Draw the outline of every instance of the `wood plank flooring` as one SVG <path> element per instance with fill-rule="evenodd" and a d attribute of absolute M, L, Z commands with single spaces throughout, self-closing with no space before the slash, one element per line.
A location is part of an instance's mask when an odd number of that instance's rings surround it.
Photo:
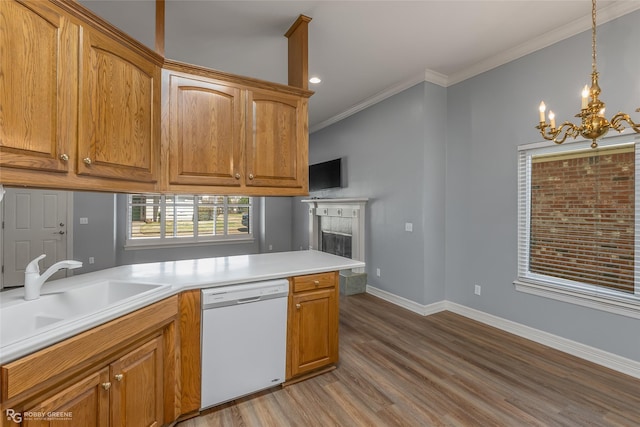
<path fill-rule="evenodd" d="M 640 426 L 640 380 L 616 372 L 449 312 L 423 317 L 366 294 L 340 298 L 340 363 L 338 369 L 318 377 L 281 389 L 277 388 L 225 405 L 206 414 L 180 423 L 180 427 L 227 426 L 322 426 Z"/>

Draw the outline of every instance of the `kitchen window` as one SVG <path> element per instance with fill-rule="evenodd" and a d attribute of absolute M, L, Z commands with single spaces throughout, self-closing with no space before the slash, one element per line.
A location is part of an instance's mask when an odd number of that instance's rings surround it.
<path fill-rule="evenodd" d="M 640 283 L 638 270 L 640 255 L 636 248 L 640 242 L 639 187 L 636 177 L 640 168 L 640 152 L 634 139 L 626 135 L 602 140 L 597 149 L 589 148 L 590 141 L 558 145 L 546 143 L 532 144 L 519 147 L 518 188 L 518 277 L 514 283 L 518 290 L 604 310 L 640 319 Z"/>
<path fill-rule="evenodd" d="M 127 197 L 127 213 L 128 221 L 126 246 L 158 246 L 221 242 L 238 242 L 253 240 L 252 229 L 252 198 L 244 196 L 132 194 Z"/>

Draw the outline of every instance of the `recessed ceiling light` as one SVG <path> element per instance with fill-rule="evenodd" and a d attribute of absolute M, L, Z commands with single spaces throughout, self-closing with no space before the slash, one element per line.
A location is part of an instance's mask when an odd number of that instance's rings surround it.
<path fill-rule="evenodd" d="M 317 84 L 321 82 L 321 79 L 318 77 L 314 76 L 309 79 L 309 82 L 313 84 Z"/>

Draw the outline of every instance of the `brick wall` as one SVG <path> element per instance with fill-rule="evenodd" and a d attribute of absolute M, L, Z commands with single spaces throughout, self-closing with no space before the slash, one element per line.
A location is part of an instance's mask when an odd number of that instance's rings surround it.
<path fill-rule="evenodd" d="M 613 149 L 566 154 L 560 156 L 534 158 L 532 163 L 531 188 L 530 271 L 562 278 L 634 292 L 634 244 L 635 238 L 634 215 L 634 175 L 635 155 L 632 148 Z"/>

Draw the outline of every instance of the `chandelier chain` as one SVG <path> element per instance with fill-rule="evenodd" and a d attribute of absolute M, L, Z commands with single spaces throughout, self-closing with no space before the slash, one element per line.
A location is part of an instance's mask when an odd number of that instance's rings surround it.
<path fill-rule="evenodd" d="M 596 0 L 592 0 L 592 72 L 595 73 L 597 72 L 596 61 Z"/>

